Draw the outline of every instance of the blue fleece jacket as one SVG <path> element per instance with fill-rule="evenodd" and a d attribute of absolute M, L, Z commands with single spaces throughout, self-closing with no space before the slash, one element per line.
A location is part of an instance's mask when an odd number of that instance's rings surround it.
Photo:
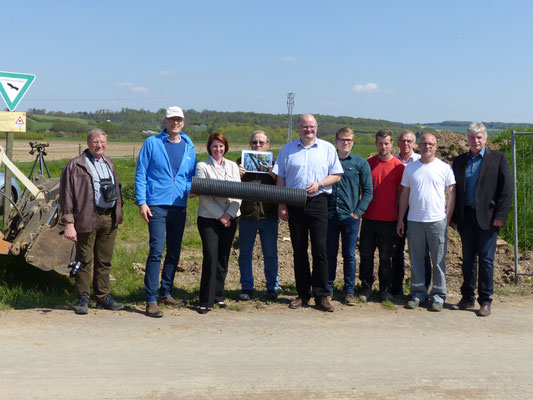
<path fill-rule="evenodd" d="M 181 139 L 185 141 L 186 146 L 183 158 L 177 174 L 173 176 L 172 170 L 169 158 L 164 146 L 165 141 L 168 140 L 168 135 L 164 129 L 159 135 L 153 136 L 148 138 L 143 145 L 140 151 L 137 163 L 135 179 L 135 191 L 136 201 L 138 205 L 147 204 L 148 206 L 155 205 L 169 205 L 186 207 L 192 176 L 194 175 L 197 163 L 194 144 L 190 138 L 184 133 L 180 133 Z"/>

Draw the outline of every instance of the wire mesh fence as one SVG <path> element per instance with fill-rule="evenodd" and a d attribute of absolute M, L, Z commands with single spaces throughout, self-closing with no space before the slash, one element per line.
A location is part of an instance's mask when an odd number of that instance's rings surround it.
<path fill-rule="evenodd" d="M 519 276 L 533 276 L 533 156 L 533 132 L 518 132 L 512 131 L 512 143 L 514 188 L 513 223 L 514 244 L 515 258 L 515 283 L 518 283 Z"/>

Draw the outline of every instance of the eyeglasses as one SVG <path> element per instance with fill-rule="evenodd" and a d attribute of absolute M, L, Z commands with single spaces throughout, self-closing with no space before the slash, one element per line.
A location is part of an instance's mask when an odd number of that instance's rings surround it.
<path fill-rule="evenodd" d="M 262 146 L 266 144 L 266 142 L 265 141 L 261 141 L 256 140 L 249 142 L 253 145 L 260 145 Z"/>
<path fill-rule="evenodd" d="M 317 127 L 317 125 L 299 125 L 301 129 L 315 130 Z"/>
<path fill-rule="evenodd" d="M 422 142 L 420 142 L 420 146 L 432 147 L 436 146 L 436 143 Z"/>
<path fill-rule="evenodd" d="M 345 138 L 337 138 L 335 139 L 344 143 L 352 143 L 353 141 L 353 139 Z"/>
<path fill-rule="evenodd" d="M 403 143 L 410 144 L 414 142 L 414 140 L 408 140 L 402 139 L 398 141 L 401 143 Z"/>

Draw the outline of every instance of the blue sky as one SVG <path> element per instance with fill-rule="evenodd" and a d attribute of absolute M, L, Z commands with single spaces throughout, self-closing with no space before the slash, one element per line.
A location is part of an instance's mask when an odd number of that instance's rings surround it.
<path fill-rule="evenodd" d="M 34 107 L 57 111 L 94 111 L 99 109 L 142 108 L 154 111 L 172 105 L 179 105 L 185 109 L 287 113 L 286 93 L 295 92 L 294 113 L 314 113 L 383 119 L 402 122 L 435 122 L 445 120 L 472 120 L 518 122 L 533 122 L 533 32 L 531 25 L 533 1 L 454 1 L 289 1 L 266 0 L 258 1 L 135 1 L 110 0 L 104 1 L 27 1 L 2 3 L 2 27 L 4 35 L 0 61 L 0 71 L 32 73 L 38 77 L 16 110 L 21 111 Z"/>

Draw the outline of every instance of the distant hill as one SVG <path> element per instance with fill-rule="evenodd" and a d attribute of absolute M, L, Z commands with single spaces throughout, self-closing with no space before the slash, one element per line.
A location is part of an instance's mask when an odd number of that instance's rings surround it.
<path fill-rule="evenodd" d="M 454 132 L 465 133 L 471 121 L 444 121 L 439 123 L 428 123 L 422 124 L 422 126 L 429 127 L 439 131 L 442 130 L 448 130 Z M 482 121 L 487 128 L 488 135 L 493 135 L 507 129 L 525 128 L 533 126 L 533 124 L 529 123 L 515 123 L 493 122 L 488 122 Z"/>
<path fill-rule="evenodd" d="M 73 112 L 69 113 L 32 109 L 28 109 L 28 137 L 35 135 L 42 137 L 83 137 L 89 128 L 100 127 L 108 132 L 113 139 L 143 139 L 149 131 L 158 132 L 162 130 L 162 123 L 165 113 L 165 108 L 154 112 L 142 109 L 123 108 L 119 111 L 100 110 L 93 112 Z M 198 111 L 191 109 L 185 111 L 186 125 L 184 131 L 191 135 L 193 140 L 204 141 L 213 131 L 222 131 L 231 141 L 243 143 L 247 142 L 252 131 L 259 129 L 266 131 L 274 143 L 284 143 L 287 139 L 288 114 L 273 114 L 249 112 L 223 112 L 211 110 Z M 356 134 L 356 144 L 374 144 L 374 133 L 381 129 L 389 129 L 396 135 L 406 128 L 412 130 L 419 136 L 424 133 L 442 130 L 464 133 L 469 123 L 465 121 L 444 121 L 439 123 L 407 124 L 385 120 L 316 114 L 319 125 L 319 136 L 332 141 L 337 130 L 343 127 L 350 127 Z M 485 122 L 490 134 L 494 134 L 517 124 L 512 124 L 497 122 Z M 300 114 L 295 114 L 293 118 L 293 138 L 297 137 L 297 125 Z M 532 126 L 533 124 L 519 124 L 523 126 Z"/>

